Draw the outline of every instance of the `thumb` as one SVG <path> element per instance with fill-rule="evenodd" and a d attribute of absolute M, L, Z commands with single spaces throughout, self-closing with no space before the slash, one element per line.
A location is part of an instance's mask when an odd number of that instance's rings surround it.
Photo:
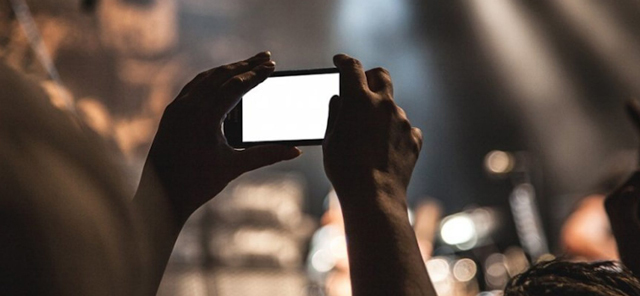
<path fill-rule="evenodd" d="M 340 108 L 342 103 L 341 98 L 336 95 L 331 98 L 329 105 L 329 111 L 327 124 L 327 128 L 325 134 L 325 138 L 332 132 L 335 126 L 338 117 L 340 112 Z"/>
<path fill-rule="evenodd" d="M 280 145 L 262 145 L 260 146 L 250 147 L 243 151 L 239 151 L 235 154 L 236 162 L 242 173 L 257 169 L 266 166 L 282 161 L 295 158 L 301 155 L 302 151 L 295 147 Z"/>

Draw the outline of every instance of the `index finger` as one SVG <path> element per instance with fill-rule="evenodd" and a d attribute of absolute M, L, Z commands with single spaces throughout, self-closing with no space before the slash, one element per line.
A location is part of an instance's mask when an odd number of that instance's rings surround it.
<path fill-rule="evenodd" d="M 273 73 L 275 66 L 275 61 L 270 61 L 256 67 L 253 69 L 235 76 L 228 80 L 221 86 L 219 94 L 220 94 L 220 98 L 215 103 L 222 113 L 218 115 L 228 114 L 239 102 L 243 95 L 255 87 L 262 82 Z M 211 100 L 212 103 L 217 100 Z"/>
<path fill-rule="evenodd" d="M 365 90 L 368 89 L 367 79 L 360 61 L 344 54 L 339 54 L 334 56 L 333 61 L 335 66 L 339 69 L 340 75 L 340 96 L 352 97 Z"/>
<path fill-rule="evenodd" d="M 271 53 L 268 51 L 264 51 L 259 53 L 248 59 L 230 64 L 217 67 L 200 73 L 193 79 L 183 87 L 177 97 L 179 98 L 196 88 L 203 82 L 207 81 L 206 85 L 202 85 L 199 87 L 213 88 L 218 87 L 230 78 L 241 73 L 248 71 L 257 66 L 267 61 L 271 58 Z"/>

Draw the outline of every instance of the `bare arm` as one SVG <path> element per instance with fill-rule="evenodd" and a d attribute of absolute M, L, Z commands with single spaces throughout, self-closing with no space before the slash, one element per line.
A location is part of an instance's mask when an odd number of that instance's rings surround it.
<path fill-rule="evenodd" d="M 393 87 L 387 70 L 378 68 L 364 72 L 359 61 L 344 55 L 337 55 L 333 61 L 340 71 L 341 79 L 340 95 L 331 99 L 327 134 L 323 145 L 325 170 L 337 193 L 342 207 L 347 238 L 353 295 L 436 295 L 420 254 L 414 232 L 408 221 L 406 201 L 406 190 L 422 144 L 422 135 L 419 129 L 412 128 L 403 110 L 396 106 L 393 100 Z"/>
<path fill-rule="evenodd" d="M 273 145 L 256 147 L 240 151 L 232 149 L 227 143 L 221 129 L 225 116 L 238 102 L 245 93 L 266 79 L 274 70 L 275 65 L 270 59 L 270 53 L 261 53 L 247 60 L 209 70 L 200 74 L 184 87 L 180 94 L 166 109 L 147 159 L 139 187 L 133 202 L 141 221 L 143 234 L 147 239 L 147 248 L 150 255 L 147 266 L 150 274 L 148 282 L 150 293 L 154 295 L 162 277 L 166 265 L 178 235 L 189 216 L 202 205 L 216 195 L 231 181 L 247 171 L 299 156 L 300 152 L 297 148 Z"/>

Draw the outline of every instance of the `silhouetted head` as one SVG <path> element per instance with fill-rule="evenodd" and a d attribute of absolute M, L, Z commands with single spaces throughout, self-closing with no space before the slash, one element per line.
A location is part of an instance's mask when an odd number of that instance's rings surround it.
<path fill-rule="evenodd" d="M 594 296 L 604 295 L 611 296 L 623 296 L 640 295 L 640 281 L 627 269 L 618 263 L 610 261 L 591 263 L 580 263 L 554 260 L 537 264 L 521 274 L 514 277 L 507 285 L 504 292 L 504 296 L 548 296 L 554 295 L 577 296 L 585 295 Z"/>

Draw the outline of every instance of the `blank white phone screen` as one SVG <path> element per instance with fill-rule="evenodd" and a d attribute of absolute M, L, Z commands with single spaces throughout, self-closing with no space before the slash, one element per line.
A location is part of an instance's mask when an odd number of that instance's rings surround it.
<path fill-rule="evenodd" d="M 273 141 L 302 140 L 323 139 L 326 129 L 328 114 L 328 107 L 331 97 L 339 93 L 339 73 L 330 73 L 326 74 L 311 74 L 307 75 L 274 77 L 269 78 L 249 92 L 242 98 L 242 133 L 244 142 Z"/>

